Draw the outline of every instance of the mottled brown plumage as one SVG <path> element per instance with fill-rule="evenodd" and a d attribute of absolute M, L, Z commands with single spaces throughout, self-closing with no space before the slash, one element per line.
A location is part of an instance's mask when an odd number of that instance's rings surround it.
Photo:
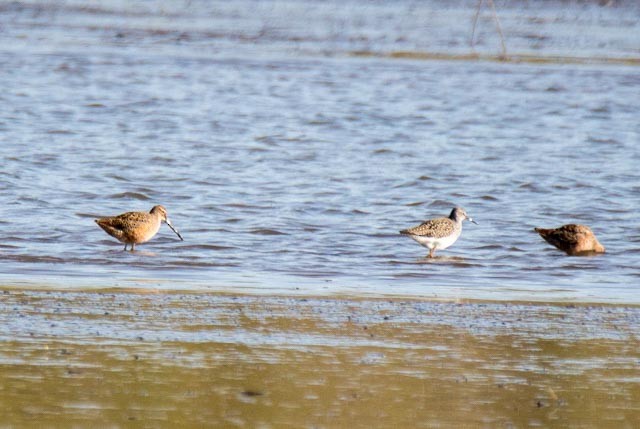
<path fill-rule="evenodd" d="M 455 207 L 448 218 L 439 218 L 428 220 L 417 226 L 400 231 L 401 234 L 408 236 L 417 242 L 429 249 L 429 258 L 434 257 L 436 249 L 445 249 L 452 245 L 460 236 L 462 229 L 462 221 L 467 220 L 476 223 L 461 207 Z"/>
<path fill-rule="evenodd" d="M 104 231 L 121 242 L 125 244 L 124 250 L 126 250 L 128 244 L 131 244 L 131 251 L 133 251 L 136 244 L 143 243 L 150 240 L 158 231 L 163 221 L 170 227 L 182 241 L 183 239 L 179 232 L 173 227 L 167 216 L 166 208 L 158 205 L 153 207 L 149 213 L 145 212 L 129 212 L 116 216 L 97 219 L 95 221 Z"/>
<path fill-rule="evenodd" d="M 436 218 L 424 222 L 417 226 L 400 231 L 401 234 L 408 235 L 426 236 L 436 238 L 442 238 L 450 235 L 455 231 L 456 223 L 452 220 L 448 218 Z"/>
<path fill-rule="evenodd" d="M 590 228 L 584 225 L 574 224 L 568 224 L 554 229 L 535 228 L 535 231 L 538 232 L 543 239 L 554 246 L 570 255 L 586 255 L 596 253 L 605 253 L 605 248 L 599 242 Z"/>

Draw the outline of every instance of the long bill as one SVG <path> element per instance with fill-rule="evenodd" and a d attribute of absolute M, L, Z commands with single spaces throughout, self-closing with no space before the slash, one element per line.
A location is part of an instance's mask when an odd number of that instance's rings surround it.
<path fill-rule="evenodd" d="M 166 221 L 166 222 L 169 227 L 180 239 L 180 240 L 184 241 L 183 237 L 181 235 L 173 226 L 169 220 L 168 218 Z"/>

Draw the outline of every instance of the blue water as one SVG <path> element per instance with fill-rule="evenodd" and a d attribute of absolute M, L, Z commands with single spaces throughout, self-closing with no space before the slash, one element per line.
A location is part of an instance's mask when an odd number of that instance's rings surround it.
<path fill-rule="evenodd" d="M 445 54 L 466 54 L 474 5 L 400 2 L 384 3 L 246 2 L 146 2 L 142 5 L 4 4 L 0 20 L 0 85 L 0 280 L 3 284 L 51 287 L 140 287 L 245 291 L 268 293 L 403 295 L 433 298 L 585 301 L 639 304 L 640 208 L 640 75 L 637 63 L 617 60 L 638 57 L 638 9 L 633 3 L 612 7 L 572 4 L 532 6 L 500 10 L 510 52 L 532 55 L 588 58 L 588 63 L 569 61 L 555 63 L 396 59 L 386 54 L 396 51 Z M 147 209 L 162 203 L 186 241 L 180 242 L 167 227 L 132 255 L 93 223 L 95 217 Z M 433 261 L 423 258 L 428 251 L 396 232 L 426 219 L 447 215 L 454 205 L 463 206 L 480 225 L 465 224 L 461 239 Z M 534 226 L 553 227 L 568 223 L 589 224 L 607 249 L 606 255 L 587 258 L 567 257 L 541 240 L 533 231 Z M 479 22 L 477 51 L 491 53 L 500 49 L 487 9 Z"/>

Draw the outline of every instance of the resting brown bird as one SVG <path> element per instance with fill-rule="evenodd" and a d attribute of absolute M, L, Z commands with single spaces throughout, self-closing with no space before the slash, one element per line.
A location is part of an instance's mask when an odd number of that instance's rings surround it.
<path fill-rule="evenodd" d="M 535 228 L 535 231 L 539 233 L 544 240 L 570 255 L 575 256 L 592 254 L 597 253 L 604 253 L 606 248 L 599 242 L 590 228 L 584 225 L 574 224 L 568 224 L 554 229 Z"/>

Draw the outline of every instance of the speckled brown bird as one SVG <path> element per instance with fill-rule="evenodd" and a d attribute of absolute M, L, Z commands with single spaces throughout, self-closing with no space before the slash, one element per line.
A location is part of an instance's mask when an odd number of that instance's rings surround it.
<path fill-rule="evenodd" d="M 139 244 L 149 241 L 158 231 L 164 221 L 176 235 L 182 240 L 184 239 L 173 226 L 168 218 L 166 209 L 160 205 L 156 205 L 148 212 L 129 212 L 116 216 L 97 219 L 95 221 L 104 231 L 121 242 L 125 244 L 124 250 L 127 250 L 127 246 L 131 243 L 131 251 L 134 251 L 135 244 Z"/>
<path fill-rule="evenodd" d="M 599 242 L 592 231 L 588 226 L 576 224 L 568 224 L 554 229 L 535 228 L 535 231 L 538 232 L 543 239 L 554 246 L 570 255 L 576 256 L 598 253 L 604 253 L 606 248 Z"/>
<path fill-rule="evenodd" d="M 464 209 L 457 207 L 452 210 L 449 218 L 439 218 L 428 220 L 417 226 L 400 231 L 400 234 L 408 236 L 429 249 L 429 258 L 434 257 L 436 249 L 445 249 L 453 244 L 459 237 L 462 231 L 462 224 L 463 220 L 468 220 L 473 223 L 478 224 L 472 218 L 468 216 Z"/>

